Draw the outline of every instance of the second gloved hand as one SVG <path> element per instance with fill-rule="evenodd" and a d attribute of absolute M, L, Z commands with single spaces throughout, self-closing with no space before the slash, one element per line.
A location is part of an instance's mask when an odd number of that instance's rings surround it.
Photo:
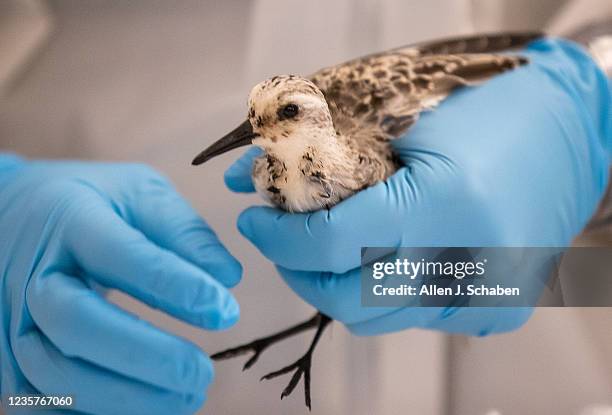
<path fill-rule="evenodd" d="M 242 267 L 225 249 L 208 226 L 173 188 L 168 181 L 147 167 L 139 165 L 68 162 L 28 162 L 0 153 L 0 289 L 2 316 L 0 339 L 1 392 L 3 405 L 7 404 L 7 396 L 42 395 L 73 396 L 73 410 L 89 414 L 190 414 L 201 406 L 213 376 L 212 362 L 196 345 L 163 331 L 109 303 L 90 287 L 94 284 L 117 289 L 191 324 L 208 329 L 222 329 L 233 325 L 239 317 L 239 305 L 226 288 L 239 282 Z"/>
<path fill-rule="evenodd" d="M 530 309 L 474 308 L 447 309 L 433 308 L 368 308 L 360 306 L 360 247 L 497 246 L 567 246 L 582 229 L 595 210 L 607 183 L 612 136 L 612 118 L 610 90 L 606 78 L 585 51 L 566 41 L 541 40 L 522 51 L 531 61 L 529 65 L 495 78 L 480 86 L 458 90 L 435 110 L 425 114 L 405 136 L 392 143 L 405 166 L 383 183 L 364 190 L 332 208 L 307 214 L 292 214 L 269 207 L 252 207 L 243 212 L 238 222 L 239 230 L 275 263 L 289 286 L 304 299 L 325 314 L 344 323 L 354 334 L 371 335 L 415 327 L 478 335 L 511 330 L 523 324 L 530 315 Z M 253 191 L 249 169 L 256 150 L 252 150 L 226 172 L 226 184 L 235 191 Z"/>

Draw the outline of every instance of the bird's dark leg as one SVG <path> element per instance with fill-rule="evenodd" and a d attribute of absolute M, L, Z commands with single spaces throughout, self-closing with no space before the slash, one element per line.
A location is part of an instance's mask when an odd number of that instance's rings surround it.
<path fill-rule="evenodd" d="M 255 364 L 261 353 L 268 347 L 273 344 L 300 333 L 307 330 L 317 327 L 320 323 L 322 314 L 317 313 L 310 319 L 273 335 L 258 339 L 243 345 L 216 353 L 210 357 L 214 360 L 220 360 L 227 359 L 242 355 L 250 352 L 254 353 L 244 365 L 242 370 L 246 370 Z"/>
<path fill-rule="evenodd" d="M 283 391 L 281 395 L 281 399 L 291 394 L 302 376 L 304 377 L 304 383 L 305 403 L 309 410 L 311 410 L 310 381 L 310 372 L 312 360 L 312 355 L 323 332 L 327 326 L 332 320 L 327 316 L 317 312 L 317 330 L 309 348 L 303 356 L 294 363 L 279 370 L 268 374 L 262 377 L 261 380 L 268 380 L 293 371 L 295 371 L 288 385 Z"/>

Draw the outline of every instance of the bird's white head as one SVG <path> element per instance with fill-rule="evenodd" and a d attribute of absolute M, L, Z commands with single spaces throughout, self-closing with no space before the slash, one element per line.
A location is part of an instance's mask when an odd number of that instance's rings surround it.
<path fill-rule="evenodd" d="M 200 164 L 215 156 L 244 145 L 253 144 L 258 146 L 268 152 L 278 153 L 291 153 L 295 151 L 300 151 L 309 146 L 315 145 L 322 140 L 329 140 L 334 138 L 336 134 L 328 105 L 322 92 L 316 85 L 309 80 L 295 75 L 282 75 L 268 79 L 258 84 L 251 90 L 248 101 L 248 119 L 233 131 L 211 145 L 194 159 L 193 164 Z"/>
<path fill-rule="evenodd" d="M 248 119 L 257 137 L 252 140 L 254 144 L 266 150 L 280 150 L 285 147 L 301 147 L 313 143 L 320 138 L 327 138 L 335 133 L 328 105 L 323 94 L 316 85 L 307 79 L 291 75 L 273 77 L 258 84 L 251 90 L 248 102 Z"/>

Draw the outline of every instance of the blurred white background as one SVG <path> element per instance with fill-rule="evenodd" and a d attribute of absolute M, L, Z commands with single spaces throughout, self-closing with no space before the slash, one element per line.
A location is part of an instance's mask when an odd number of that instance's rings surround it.
<path fill-rule="evenodd" d="M 485 30 L 551 28 L 553 32 L 567 30 L 580 19 L 610 11 L 612 2 L 595 0 L 581 8 L 564 0 L 430 0 L 426 1 L 376 0 L 297 1 L 131 0 L 0 0 L 0 149 L 15 151 L 28 156 L 143 161 L 166 173 L 199 210 L 245 267 L 243 282 L 234 290 L 242 308 L 241 321 L 232 330 L 218 334 L 194 329 L 117 294 L 112 298 L 158 325 L 186 337 L 211 353 L 301 321 L 314 312 L 286 287 L 270 264 L 238 234 L 234 223 L 241 209 L 260 201 L 259 197 L 232 194 L 223 186 L 223 171 L 238 154 L 227 154 L 198 169 L 189 165 L 194 155 L 245 118 L 247 93 L 257 81 L 278 73 L 307 74 L 323 66 L 371 52 L 430 38 Z M 472 415 L 498 408 L 502 414 L 576 414 L 589 404 L 612 404 L 612 313 L 608 310 L 539 309 L 527 325 L 518 332 L 486 338 L 467 338 L 415 330 L 374 338 L 353 338 L 337 322 L 324 337 L 313 364 L 313 414 L 443 414 Z M 202 413 L 219 414 L 306 413 L 301 386 L 283 403 L 278 398 L 288 378 L 259 383 L 259 376 L 297 359 L 310 339 L 309 334 L 268 350 L 254 368 L 243 374 L 241 358 L 216 364 L 216 380 Z"/>

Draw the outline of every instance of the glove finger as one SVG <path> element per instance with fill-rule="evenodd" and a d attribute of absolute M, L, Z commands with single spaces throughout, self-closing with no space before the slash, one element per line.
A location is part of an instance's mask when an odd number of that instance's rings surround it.
<path fill-rule="evenodd" d="M 208 387 L 212 380 L 213 372 L 212 362 L 195 345 L 159 330 L 148 323 L 108 302 L 91 290 L 78 278 L 56 272 L 51 274 L 34 278 L 28 286 L 27 293 L 28 308 L 36 325 L 53 344 L 65 355 L 78 358 L 133 379 L 175 392 L 196 394 Z"/>
<path fill-rule="evenodd" d="M 252 179 L 253 160 L 264 152 L 258 147 L 253 147 L 249 149 L 225 171 L 224 180 L 227 187 L 234 192 L 245 193 L 250 193 L 255 191 Z"/>
<path fill-rule="evenodd" d="M 419 328 L 430 329 L 450 333 L 478 336 L 484 336 L 490 334 L 511 331 L 523 325 L 528 319 L 534 309 L 523 307 L 510 308 L 464 307 L 447 308 L 427 307 L 410 307 L 399 309 L 384 316 L 354 324 L 347 325 L 348 330 L 353 334 L 361 336 L 371 336 L 394 332 L 411 328 Z"/>
<path fill-rule="evenodd" d="M 333 274 L 325 272 L 310 272 L 294 271 L 280 267 L 277 267 L 282 277 L 292 290 L 304 300 L 317 309 L 332 318 L 345 324 L 354 324 L 362 321 L 366 321 L 389 314 L 397 309 L 397 307 L 362 307 L 361 302 L 361 280 L 360 269 L 355 269 L 343 274 Z"/>
<path fill-rule="evenodd" d="M 176 393 L 130 379 L 77 358 L 73 358 L 62 353 L 38 330 L 32 329 L 13 339 L 15 357 L 22 371 L 28 380 L 42 395 L 73 396 L 73 409 L 96 415 L 127 413 L 137 415 L 192 414 L 206 400 L 203 391 L 196 395 Z"/>
<path fill-rule="evenodd" d="M 72 256 L 88 278 L 92 278 L 108 287 L 115 288 L 135 297 L 153 307 L 158 308 L 192 324 L 210 329 L 221 329 L 229 327 L 237 321 L 240 307 L 230 292 L 206 272 L 171 252 L 156 246 L 141 233 L 129 226 L 114 212 L 98 203 L 94 203 L 90 206 L 85 206 L 71 218 L 72 222 L 65 228 L 69 230 L 64 237 L 64 242 Z M 93 235 L 85 240 L 82 235 Z"/>
<path fill-rule="evenodd" d="M 221 243 L 214 232 L 209 226 L 186 201 L 169 184 L 164 182 L 161 186 L 156 186 L 147 193 L 146 203 L 133 203 L 128 207 L 130 224 L 137 229 L 144 233 L 146 237 L 159 246 L 172 252 L 203 269 L 224 285 L 228 287 L 234 286 L 241 280 L 242 268 L 240 264 Z"/>
<path fill-rule="evenodd" d="M 385 186 L 375 186 L 341 203 L 330 210 L 323 210 L 310 213 L 296 214 L 286 212 L 270 207 L 252 207 L 242 212 L 238 220 L 238 229 L 248 239 L 271 261 L 285 268 L 296 270 L 332 272 L 341 274 L 360 265 L 360 248 L 364 246 L 397 246 L 400 239 L 396 226 L 388 227 L 383 224 L 387 219 L 373 220 L 371 215 L 365 215 L 358 205 L 364 197 L 371 199 L 386 198 Z M 381 228 L 389 231 L 380 232 Z M 384 210 L 384 206 L 379 207 Z"/>

